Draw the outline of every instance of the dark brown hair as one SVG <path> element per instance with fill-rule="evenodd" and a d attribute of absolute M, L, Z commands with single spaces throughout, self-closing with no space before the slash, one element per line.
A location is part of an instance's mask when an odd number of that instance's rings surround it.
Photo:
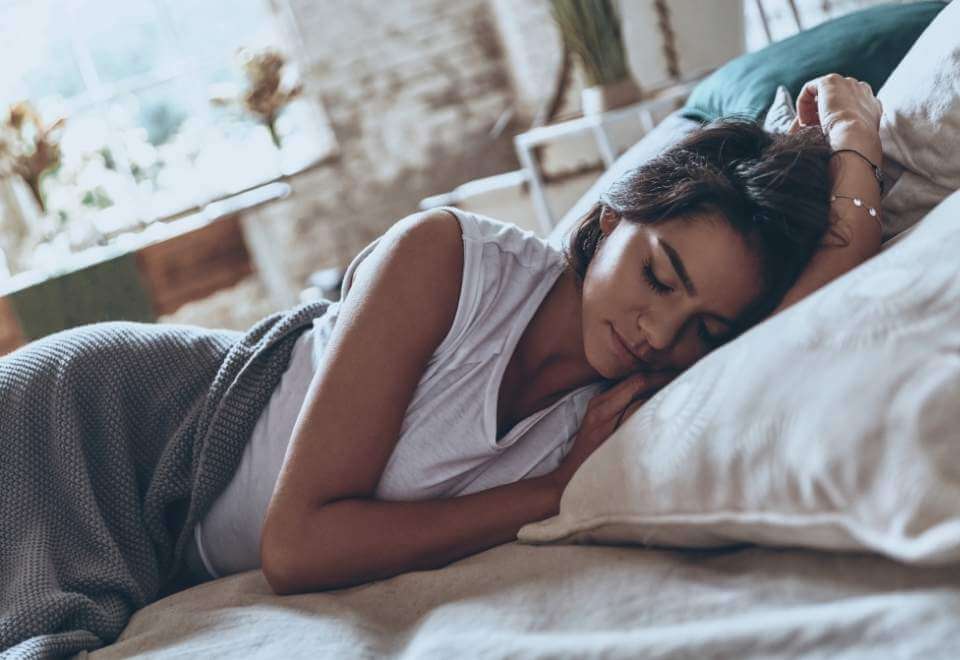
<path fill-rule="evenodd" d="M 564 251 L 568 267 L 581 285 L 601 235 L 599 219 L 605 205 L 624 220 L 642 224 L 658 224 L 669 220 L 702 221 L 700 212 L 718 212 L 760 258 L 764 293 L 738 320 L 737 335 L 772 312 L 806 266 L 830 226 L 829 211 L 831 185 L 828 172 L 830 148 L 820 128 L 810 127 L 791 135 L 767 133 L 756 121 L 727 117 L 702 126 L 653 159 L 629 171 L 616 180 L 577 224 Z"/>

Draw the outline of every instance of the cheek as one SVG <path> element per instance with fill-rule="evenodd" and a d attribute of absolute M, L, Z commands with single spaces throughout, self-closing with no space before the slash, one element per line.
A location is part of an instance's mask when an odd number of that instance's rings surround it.
<path fill-rule="evenodd" d="M 631 280 L 622 254 L 615 250 L 610 250 L 605 252 L 601 251 L 593 258 L 586 273 L 583 290 L 584 298 L 589 303 L 598 307 L 608 306 L 618 298 L 636 294 L 636 288 Z"/>
<path fill-rule="evenodd" d="M 613 362 L 614 358 L 609 352 L 604 333 L 607 329 L 607 320 L 610 316 L 609 304 L 603 293 L 602 283 L 588 273 L 588 277 L 584 281 L 581 302 L 581 321 L 582 343 L 585 358 L 590 365 L 605 378 L 613 378 L 617 376 Z"/>
<path fill-rule="evenodd" d="M 607 287 L 605 275 L 602 269 L 595 258 L 588 268 L 582 285 L 581 296 L 582 314 L 584 330 L 588 328 L 591 321 L 598 316 L 602 316 L 603 312 L 604 302 L 607 296 Z"/>

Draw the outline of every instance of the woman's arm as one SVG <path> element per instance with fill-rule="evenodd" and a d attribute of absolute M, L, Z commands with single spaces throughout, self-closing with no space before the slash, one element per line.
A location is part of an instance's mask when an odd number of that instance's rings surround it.
<path fill-rule="evenodd" d="M 301 538 L 299 544 L 301 548 L 315 548 L 314 553 L 301 555 L 301 560 L 279 585 L 275 579 L 271 585 L 276 593 L 285 595 L 348 587 L 414 570 L 429 570 L 441 568 L 459 559 L 516 539 L 519 529 L 529 523 L 558 514 L 561 490 L 549 475 L 519 481 L 460 497 L 410 502 L 385 501 L 366 498 L 351 498 L 334 501 L 312 511 L 299 521 Z"/>
<path fill-rule="evenodd" d="M 881 229 L 876 219 L 868 214 L 867 207 L 880 208 L 880 188 L 870 165 L 854 152 L 839 152 L 831 158 L 829 168 L 833 193 L 863 199 L 863 206 L 855 206 L 850 199 L 840 198 L 831 203 L 832 234 L 828 233 L 825 240 L 773 314 L 783 310 L 876 254 L 881 246 Z M 806 83 L 797 100 L 798 114 L 791 131 L 803 126 L 821 126 L 833 150 L 854 149 L 877 165 L 881 165 L 882 155 L 879 128 L 882 106 L 867 83 L 835 74 L 830 74 Z M 837 234 L 843 239 L 843 244 L 837 240 Z"/>
<path fill-rule="evenodd" d="M 363 498 L 337 499 L 301 519 L 301 546 L 308 548 L 323 548 L 323 555 L 305 556 L 297 573 L 279 585 L 279 593 L 293 593 L 350 586 L 412 570 L 436 569 L 462 558 L 514 540 L 523 525 L 559 514 L 562 492 L 582 463 L 605 442 L 624 419 L 624 410 L 635 397 L 642 397 L 637 406 L 674 376 L 674 372 L 634 373 L 590 400 L 571 448 L 557 468 L 545 475 L 526 479 L 460 497 L 414 502 L 392 502 Z M 349 530 L 348 534 L 332 537 L 329 530 Z"/>
<path fill-rule="evenodd" d="M 351 288 L 340 306 L 338 319 L 301 406 L 264 520 L 260 543 L 261 568 L 271 587 L 289 593 L 301 590 L 301 579 L 307 588 L 324 583 L 326 570 L 339 571 L 340 564 L 368 551 L 364 541 L 380 532 L 380 556 L 393 540 L 382 531 L 391 527 L 378 519 L 379 529 L 365 529 L 361 518 L 355 532 L 352 520 L 339 516 L 317 515 L 317 511 L 342 500 L 372 498 L 400 435 L 405 414 L 430 359 L 453 325 L 462 283 L 463 253 L 462 229 L 456 217 L 442 209 L 414 214 L 392 225 L 357 269 Z M 361 543 L 355 549 L 350 543 L 356 538 Z"/>
<path fill-rule="evenodd" d="M 875 219 L 867 214 L 866 207 L 880 208 L 880 189 L 870 166 L 855 154 L 844 152 L 838 154 L 831 159 L 830 172 L 833 182 L 832 193 L 856 196 L 863 200 L 864 206 L 856 207 L 849 200 L 841 199 L 831 205 L 833 230 L 845 240 L 847 245 L 840 245 L 834 236 L 828 236 L 826 241 L 814 254 L 803 272 L 771 315 L 778 313 L 873 256 L 879 251 L 881 243 L 881 230 Z"/>

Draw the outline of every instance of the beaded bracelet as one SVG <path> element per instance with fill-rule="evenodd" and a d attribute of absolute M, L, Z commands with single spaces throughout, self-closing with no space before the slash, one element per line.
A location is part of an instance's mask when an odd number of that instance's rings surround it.
<path fill-rule="evenodd" d="M 864 203 L 861 198 L 854 196 L 849 196 L 837 194 L 831 194 L 830 200 L 831 202 L 835 201 L 839 198 L 847 199 L 851 200 L 854 206 L 859 207 L 864 207 Z M 866 209 L 869 215 L 875 219 L 880 227 L 881 233 L 883 232 L 883 226 L 878 209 L 874 207 L 867 206 Z"/>
<path fill-rule="evenodd" d="M 881 194 L 883 194 L 885 187 L 884 175 L 882 169 L 858 150 L 850 148 L 842 148 L 834 151 L 829 158 L 831 158 L 840 153 L 847 152 L 854 153 L 871 166 L 873 170 L 873 174 L 879 185 Z"/>

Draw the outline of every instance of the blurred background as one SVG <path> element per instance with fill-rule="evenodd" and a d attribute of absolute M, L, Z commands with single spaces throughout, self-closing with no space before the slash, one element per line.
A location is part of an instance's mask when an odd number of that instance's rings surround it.
<path fill-rule="evenodd" d="M 632 145 L 676 104 L 644 113 L 616 113 L 619 107 L 635 107 L 701 77 L 733 57 L 872 3 L 868 0 L 625 0 L 621 2 L 528 0 L 207 0 L 0 0 L 0 281 L 0 354 L 59 329 L 97 320 L 120 319 L 182 323 L 245 330 L 265 315 L 321 295 L 336 297 L 342 271 L 362 248 L 400 218 L 423 208 L 450 203 L 547 235 L 542 198 L 558 217 L 597 179 L 610 157 Z M 597 12 L 607 5 L 615 7 L 629 81 L 625 98 L 593 94 L 599 82 L 564 32 L 563 11 Z M 523 161 L 518 139 L 539 129 L 531 163 Z M 597 120 L 605 127 L 607 143 L 596 137 Z"/>

